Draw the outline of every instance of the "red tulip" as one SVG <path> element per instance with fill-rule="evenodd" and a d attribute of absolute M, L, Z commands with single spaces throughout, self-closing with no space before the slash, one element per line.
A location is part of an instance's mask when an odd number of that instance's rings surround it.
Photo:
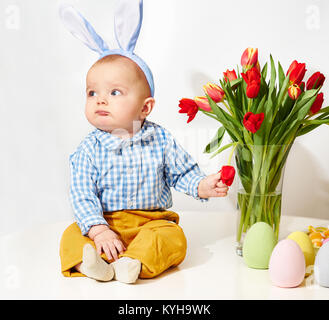
<path fill-rule="evenodd" d="M 237 78 L 237 77 L 236 73 L 234 69 L 231 71 L 227 69 L 226 72 L 223 72 L 224 76 L 224 78 L 225 82 L 230 81 L 236 80 Z"/>
<path fill-rule="evenodd" d="M 235 168 L 232 166 L 222 166 L 221 170 L 219 172 L 221 171 L 221 179 L 224 184 L 228 186 L 231 186 L 233 182 L 235 175 Z"/>
<path fill-rule="evenodd" d="M 314 89 L 316 89 L 323 85 L 324 81 L 325 81 L 325 77 L 322 73 L 318 72 L 315 72 L 309 79 L 306 86 L 307 90 Z"/>
<path fill-rule="evenodd" d="M 260 88 L 261 79 L 261 75 L 258 69 L 254 67 L 253 67 L 245 73 L 241 73 L 242 78 L 244 79 L 247 85 L 246 92 L 247 96 L 250 98 L 256 98 L 259 92 Z"/>
<path fill-rule="evenodd" d="M 208 97 L 202 96 L 197 96 L 199 97 L 195 97 L 194 102 L 195 100 L 196 105 L 200 108 L 206 111 L 212 111 L 211 106 L 210 108 L 209 102 L 207 98 Z"/>
<path fill-rule="evenodd" d="M 198 111 L 198 107 L 194 100 L 192 99 L 184 98 L 179 101 L 179 107 L 181 108 L 179 111 L 179 113 L 187 113 L 187 114 L 189 117 L 187 121 L 187 123 L 188 123 L 193 120 Z"/>
<path fill-rule="evenodd" d="M 253 112 L 247 112 L 244 117 L 243 122 L 244 125 L 247 130 L 253 133 L 257 132 L 259 130 L 264 119 L 264 113 L 256 114 L 251 113 Z"/>
<path fill-rule="evenodd" d="M 244 68 L 251 68 L 256 66 L 258 61 L 258 49 L 256 48 L 247 48 L 243 53 L 241 57 L 241 64 L 243 67 Z"/>
<path fill-rule="evenodd" d="M 258 94 L 260 89 L 260 82 L 253 81 L 247 85 L 246 91 L 246 95 L 250 98 L 252 99 L 257 97 Z"/>
<path fill-rule="evenodd" d="M 296 100 L 302 92 L 302 91 L 298 85 L 296 84 L 292 84 L 294 85 L 289 86 L 288 90 L 288 94 L 291 99 Z"/>
<path fill-rule="evenodd" d="M 323 95 L 323 93 L 319 93 L 317 96 L 310 109 L 310 113 L 313 114 L 317 113 L 321 108 L 324 100 Z"/>
<path fill-rule="evenodd" d="M 248 85 L 248 82 L 255 81 L 260 81 L 261 77 L 261 75 L 258 69 L 254 67 L 253 67 L 245 73 L 241 73 L 241 75 Z"/>
<path fill-rule="evenodd" d="M 290 77 L 289 77 L 291 84 L 295 84 L 300 85 L 303 79 L 307 69 L 305 67 L 305 63 L 298 63 L 295 59 L 290 66 L 288 70 L 286 75 L 288 75 L 290 71 Z"/>
<path fill-rule="evenodd" d="M 222 101 L 224 98 L 225 93 L 222 88 L 221 89 L 218 85 L 211 83 L 207 83 L 204 87 L 203 85 L 204 90 L 210 97 L 213 101 L 217 103 Z"/>

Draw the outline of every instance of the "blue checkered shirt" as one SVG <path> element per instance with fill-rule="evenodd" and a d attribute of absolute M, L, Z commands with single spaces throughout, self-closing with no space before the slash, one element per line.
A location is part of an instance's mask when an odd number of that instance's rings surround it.
<path fill-rule="evenodd" d="M 85 138 L 74 153 L 70 155 L 71 180 L 70 189 L 70 200 L 74 213 L 75 219 L 83 235 L 87 234 L 93 225 L 108 224 L 103 216 L 103 212 L 131 209 L 147 210 L 152 209 L 166 209 L 172 207 L 172 198 L 170 187 L 189 195 L 202 202 L 210 201 L 208 198 L 199 198 L 197 189 L 200 181 L 206 176 L 200 169 L 198 165 L 193 159 L 175 140 L 170 132 L 162 126 L 145 119 L 143 127 L 129 139 L 123 139 L 104 131 L 96 129 Z"/>

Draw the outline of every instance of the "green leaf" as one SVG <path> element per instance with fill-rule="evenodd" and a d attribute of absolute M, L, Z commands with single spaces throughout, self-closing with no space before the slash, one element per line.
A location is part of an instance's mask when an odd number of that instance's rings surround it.
<path fill-rule="evenodd" d="M 243 128 L 243 131 L 244 139 L 246 143 L 246 144 L 251 145 L 255 144 L 254 143 L 252 139 L 249 134 L 249 133 L 246 128 Z"/>
<path fill-rule="evenodd" d="M 282 86 L 279 90 L 279 92 L 277 100 L 277 104 L 275 110 L 275 114 L 277 114 L 278 110 L 281 106 L 283 102 L 284 97 L 287 95 L 287 91 L 289 84 L 289 76 L 287 76 L 284 80 Z M 287 110 L 283 110 L 283 111 L 286 115 L 288 113 Z"/>
<path fill-rule="evenodd" d="M 279 61 L 278 62 L 278 73 L 279 83 L 279 87 L 281 90 L 284 81 L 285 79 L 285 75 L 282 67 Z"/>
<path fill-rule="evenodd" d="M 243 113 L 244 115 L 247 111 L 248 105 L 248 99 L 246 93 L 246 89 L 247 85 L 245 81 L 243 81 L 242 86 L 242 99 Z"/>
<path fill-rule="evenodd" d="M 286 144 L 284 139 L 290 135 L 292 131 L 296 130 L 297 126 L 299 126 L 298 118 L 297 120 L 296 118 L 293 122 L 289 123 L 282 135 L 278 137 L 279 139 L 278 141 L 273 144 Z"/>
<path fill-rule="evenodd" d="M 225 128 L 224 127 L 220 127 L 217 131 L 216 134 L 211 141 L 206 147 L 203 153 L 211 153 L 213 152 L 220 147 L 221 144 L 224 136 L 225 130 Z"/>
<path fill-rule="evenodd" d="M 272 128 L 273 116 L 273 110 L 275 103 L 275 93 L 273 90 L 271 96 L 270 93 L 264 107 L 265 110 L 264 115 L 264 120 L 262 124 L 262 126 L 259 131 L 257 137 L 260 137 L 255 141 L 258 141 L 258 144 L 266 144 Z"/>
<path fill-rule="evenodd" d="M 206 111 L 200 108 L 199 107 L 199 111 L 200 111 L 206 115 L 216 120 L 217 122 L 218 120 L 218 119 L 215 114 L 214 114 L 211 112 Z"/>
<path fill-rule="evenodd" d="M 300 95 L 300 99 L 299 100 L 301 101 L 309 99 L 316 95 L 320 89 L 320 88 L 316 89 L 313 89 L 307 90 Z"/>
<path fill-rule="evenodd" d="M 210 158 L 211 159 L 223 151 L 234 145 L 234 143 L 229 143 L 231 144 L 228 144 L 222 147 L 213 154 Z"/>
<path fill-rule="evenodd" d="M 276 77 L 276 71 L 274 61 L 272 55 L 270 55 L 271 65 L 271 75 L 269 91 L 269 96 L 271 95 L 275 87 Z"/>
<path fill-rule="evenodd" d="M 312 89 L 305 92 L 301 99 L 298 99 L 297 103 L 296 104 L 296 111 L 292 110 L 292 116 L 294 116 L 297 112 L 297 119 L 299 120 L 303 120 L 309 111 L 312 105 L 316 98 L 317 94 L 320 89 L 321 88 L 317 89 Z"/>
<path fill-rule="evenodd" d="M 255 113 L 258 113 L 256 114 L 263 112 L 264 112 L 264 107 L 267 97 L 265 94 L 262 99 L 258 105 L 256 111 L 255 109 Z"/>
<path fill-rule="evenodd" d="M 278 144 L 278 141 L 280 141 L 280 138 L 284 137 L 286 132 L 287 135 L 289 129 L 291 126 L 295 126 L 295 125 L 297 122 L 296 118 L 294 121 L 284 121 L 274 128 L 274 129 L 271 133 L 271 135 L 269 139 L 270 143 L 269 144 L 271 145 Z"/>
<path fill-rule="evenodd" d="M 279 109 L 280 109 L 275 120 L 274 124 L 276 125 L 280 123 L 286 119 L 286 118 L 290 113 L 296 101 L 291 99 L 288 94 L 289 93 L 286 93 L 283 98 L 283 100 L 284 101 L 280 102 Z M 279 105 L 279 102 L 278 103 Z"/>
<path fill-rule="evenodd" d="M 329 118 L 325 118 L 321 120 L 315 120 L 317 119 L 311 120 L 310 120 L 302 121 L 308 125 L 319 124 L 329 124 Z"/>
<path fill-rule="evenodd" d="M 268 66 L 267 62 L 266 62 L 261 72 L 262 77 L 264 80 L 265 81 L 266 80 L 267 72 L 267 66 Z"/>
<path fill-rule="evenodd" d="M 281 144 L 285 144 L 284 142 L 284 138 L 288 136 L 290 139 L 290 136 L 295 130 L 297 135 L 298 133 L 300 124 L 302 123 L 305 117 L 309 111 L 316 97 L 317 93 L 319 89 L 314 90 L 314 89 L 304 92 L 308 93 L 305 99 L 302 99 L 296 103 L 296 110 L 295 112 L 291 111 L 292 116 L 288 116 L 287 120 L 283 122 L 286 123 L 286 127 L 282 126 L 283 127 L 278 131 L 281 131 L 282 137 L 278 134 L 277 136 L 279 137 L 279 141 L 274 143 Z M 293 117 L 294 118 L 296 119 L 292 121 Z M 284 129 L 284 134 L 283 132 L 282 128 L 283 129 Z M 312 92 L 307 92 L 309 91 L 314 91 Z"/>
<path fill-rule="evenodd" d="M 224 128 L 232 128 L 235 130 L 241 128 L 241 124 L 229 114 L 222 110 L 206 93 L 206 96 L 208 99 L 209 104 L 212 109 L 214 113 L 222 124 L 226 127 Z"/>
<path fill-rule="evenodd" d="M 230 84 L 231 88 L 234 88 L 241 83 L 243 79 L 242 78 L 238 78 L 232 81 L 230 81 Z"/>
<path fill-rule="evenodd" d="M 222 124 L 225 128 L 227 132 L 234 141 L 241 141 L 240 135 L 241 136 L 240 132 L 241 124 L 235 119 L 227 113 L 225 112 L 206 94 L 206 96 L 208 99 L 209 104 L 212 109 L 214 113 L 217 117 L 218 121 L 222 123 Z"/>
<path fill-rule="evenodd" d="M 317 117 L 314 119 L 309 119 L 312 120 L 319 120 L 323 119 L 329 115 L 329 113 L 323 113 L 321 114 Z M 318 111 L 318 113 L 316 115 L 320 113 Z"/>
<path fill-rule="evenodd" d="M 303 120 L 308 112 L 316 97 L 316 95 L 319 89 L 313 89 L 305 92 L 301 94 L 299 98 L 296 101 L 291 111 L 282 122 L 281 122 L 272 130 L 270 138 L 271 144 L 276 144 L 284 132 L 288 130 L 290 124 L 295 120 L 294 124 L 299 126 L 299 121 Z"/>
<path fill-rule="evenodd" d="M 321 113 L 329 113 L 329 106 L 324 108 L 323 108 L 318 111 L 319 115 Z"/>
<path fill-rule="evenodd" d="M 241 151 L 242 156 L 244 161 L 250 162 L 252 161 L 252 157 L 251 153 L 248 148 L 244 147 L 243 147 Z"/>
<path fill-rule="evenodd" d="M 241 121 L 241 116 L 243 108 L 242 104 L 242 100 L 241 93 L 242 87 L 240 84 L 235 91 L 236 110 L 236 117 L 238 121 Z"/>
<path fill-rule="evenodd" d="M 302 128 L 298 130 L 297 135 L 298 136 L 300 136 L 306 134 L 311 131 L 315 129 L 322 124 L 317 124 L 315 125 L 310 125 L 303 127 Z"/>
<path fill-rule="evenodd" d="M 230 82 L 224 82 L 223 80 L 223 87 L 222 87 L 225 93 L 226 99 L 231 109 L 232 113 L 236 116 L 236 102 L 234 96 L 234 94 L 231 87 Z"/>
<path fill-rule="evenodd" d="M 242 120 L 245 113 L 246 108 L 245 91 L 245 82 L 243 81 L 240 86 L 239 85 L 235 93 L 236 95 L 236 104 L 237 108 L 235 109 L 239 110 L 236 115 L 237 117 L 240 121 Z M 242 118 L 237 116 L 240 114 L 241 115 L 242 113 Z"/>

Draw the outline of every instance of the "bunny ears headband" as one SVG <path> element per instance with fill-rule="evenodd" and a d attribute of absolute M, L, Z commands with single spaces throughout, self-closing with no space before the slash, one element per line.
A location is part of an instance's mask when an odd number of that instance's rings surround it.
<path fill-rule="evenodd" d="M 108 55 L 120 55 L 128 58 L 135 62 L 141 69 L 145 75 L 151 91 L 151 96 L 154 97 L 154 85 L 152 72 L 144 61 L 133 52 L 140 32 L 143 15 L 143 0 L 117 0 L 114 15 L 114 26 L 115 36 L 120 48 L 115 49 L 111 49 L 97 33 L 88 21 L 75 9 L 69 5 L 62 5 L 59 10 L 60 16 L 66 28 L 77 38 L 92 50 L 97 52 L 100 56 L 99 59 L 100 59 Z"/>

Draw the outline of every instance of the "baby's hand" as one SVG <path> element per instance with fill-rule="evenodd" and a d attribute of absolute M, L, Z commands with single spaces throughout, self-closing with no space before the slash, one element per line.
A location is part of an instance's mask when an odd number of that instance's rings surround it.
<path fill-rule="evenodd" d="M 200 181 L 198 188 L 198 194 L 200 198 L 217 197 L 223 197 L 227 196 L 228 186 L 226 185 L 220 180 L 221 176 L 221 172 L 217 172 L 219 173 L 209 175 Z"/>
<path fill-rule="evenodd" d="M 118 255 L 119 253 L 123 253 L 126 249 L 124 245 L 117 234 L 113 231 L 109 229 L 107 229 L 97 234 L 93 239 L 95 244 L 97 253 L 101 255 L 103 251 L 109 260 L 113 260 L 112 259 L 116 260 L 118 259 Z"/>

